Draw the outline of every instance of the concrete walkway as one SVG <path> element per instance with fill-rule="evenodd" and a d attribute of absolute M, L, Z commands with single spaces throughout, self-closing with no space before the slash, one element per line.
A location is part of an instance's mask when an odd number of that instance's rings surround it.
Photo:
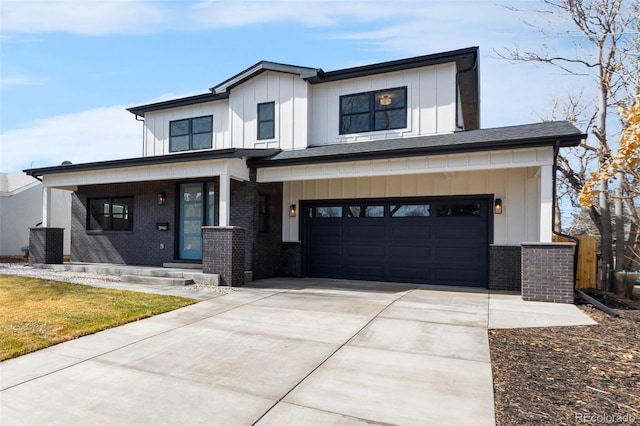
<path fill-rule="evenodd" d="M 520 297 L 438 287 L 312 279 L 273 279 L 254 282 L 251 287 L 225 294 L 212 293 L 210 299 L 182 309 L 71 341 L 11 360 L 0 363 L 0 423 L 4 425 L 253 425 L 354 425 L 389 424 L 404 425 L 451 424 L 494 425 L 494 405 L 487 328 L 590 324 L 594 323 L 573 305 L 521 302 Z"/>

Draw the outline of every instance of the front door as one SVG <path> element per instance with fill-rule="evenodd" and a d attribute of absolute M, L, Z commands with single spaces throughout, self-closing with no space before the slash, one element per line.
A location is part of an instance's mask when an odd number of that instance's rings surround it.
<path fill-rule="evenodd" d="M 215 225 L 215 186 L 213 182 L 202 183 L 197 183 L 180 184 L 179 229 L 178 228 L 179 251 L 178 255 L 180 259 L 193 260 L 202 260 L 202 226 Z"/>

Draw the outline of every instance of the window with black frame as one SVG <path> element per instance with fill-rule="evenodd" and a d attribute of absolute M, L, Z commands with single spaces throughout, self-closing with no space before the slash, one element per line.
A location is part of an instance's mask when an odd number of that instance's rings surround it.
<path fill-rule="evenodd" d="M 88 199 L 88 211 L 86 229 L 91 230 L 126 231 L 133 229 L 133 197 L 111 197 L 107 198 Z"/>
<path fill-rule="evenodd" d="M 178 152 L 183 151 L 207 149 L 212 147 L 212 124 L 213 116 L 198 117 L 173 121 L 170 122 L 170 144 L 169 148 L 170 152 Z"/>
<path fill-rule="evenodd" d="M 275 102 L 268 102 L 264 103 L 259 103 L 257 107 L 258 126 L 258 130 L 257 139 L 259 140 L 272 139 L 276 136 L 274 135 L 275 129 Z"/>
<path fill-rule="evenodd" d="M 403 128 L 407 128 L 407 87 L 395 88 L 340 96 L 340 134 L 358 133 Z"/>

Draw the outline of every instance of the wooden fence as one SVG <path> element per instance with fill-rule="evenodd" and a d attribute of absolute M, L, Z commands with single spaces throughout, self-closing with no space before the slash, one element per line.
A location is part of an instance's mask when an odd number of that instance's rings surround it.
<path fill-rule="evenodd" d="M 576 287 L 580 289 L 597 288 L 597 243 L 595 237 L 589 236 L 580 236 L 575 238 L 577 238 L 579 242 L 578 263 L 577 268 Z M 554 235 L 553 238 L 553 242 L 574 242 L 573 240 L 562 236 Z"/>

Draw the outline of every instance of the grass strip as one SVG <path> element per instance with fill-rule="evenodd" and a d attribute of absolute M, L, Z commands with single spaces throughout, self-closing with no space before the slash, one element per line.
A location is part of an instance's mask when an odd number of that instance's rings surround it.
<path fill-rule="evenodd" d="M 194 299 L 122 290 L 106 289 L 71 283 L 11 275 L 0 275 L 0 361 L 12 358 L 69 340 L 186 306 L 198 302 Z"/>

